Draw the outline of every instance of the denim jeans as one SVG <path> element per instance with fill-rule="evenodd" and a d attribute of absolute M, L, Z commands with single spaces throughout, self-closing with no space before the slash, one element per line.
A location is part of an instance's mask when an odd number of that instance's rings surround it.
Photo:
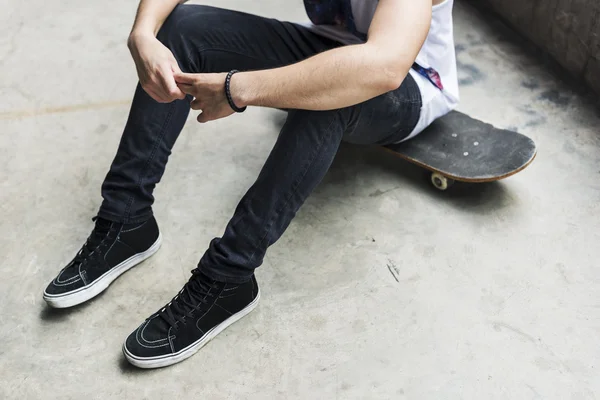
<path fill-rule="evenodd" d="M 222 236 L 212 240 L 198 267 L 211 278 L 232 283 L 246 282 L 262 262 L 267 248 L 281 236 L 301 206 L 328 170 L 342 140 L 357 144 L 387 144 L 399 141 L 408 136 L 418 121 L 421 105 L 420 91 L 410 74 L 399 88 L 358 105 L 329 111 L 290 110 L 281 132 L 256 181 L 242 198 Z M 171 13 L 158 34 L 158 39 L 170 49 L 184 72 L 202 73 L 266 69 L 289 65 L 342 44 L 319 36 L 302 26 L 234 11 L 196 5 L 180 5 Z M 152 217 L 153 190 L 163 175 L 170 153 L 190 111 L 190 97 L 167 104 L 157 103 L 138 85 L 117 153 L 102 186 L 103 201 L 98 216 L 113 221 L 127 223 L 141 222 Z"/>

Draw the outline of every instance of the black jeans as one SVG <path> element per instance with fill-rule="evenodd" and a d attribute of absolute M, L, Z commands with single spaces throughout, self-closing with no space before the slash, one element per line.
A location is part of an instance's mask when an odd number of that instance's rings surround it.
<path fill-rule="evenodd" d="M 342 140 L 358 144 L 389 144 L 405 138 L 418 122 L 421 105 L 421 97 L 416 83 L 409 75 L 399 89 L 354 106 L 328 111 L 289 110 L 287 120 L 280 133 L 277 141 L 256 181 L 240 201 L 221 238 L 214 238 L 200 261 L 199 268 L 212 279 L 236 283 L 247 281 L 261 264 L 267 248 L 281 236 L 298 210 L 328 170 Z M 291 64 L 341 45 L 336 42 L 317 36 L 302 26 L 233 11 L 198 5 L 180 5 L 167 18 L 157 38 L 172 51 L 183 72 L 225 72 L 233 69 L 244 70 L 267 69 Z M 157 103 L 138 85 L 117 153 L 102 187 L 103 200 L 98 216 L 112 221 L 130 223 L 147 220 L 152 216 L 153 190 L 162 176 L 172 148 L 186 121 L 190 108 L 190 97 L 167 104 Z"/>

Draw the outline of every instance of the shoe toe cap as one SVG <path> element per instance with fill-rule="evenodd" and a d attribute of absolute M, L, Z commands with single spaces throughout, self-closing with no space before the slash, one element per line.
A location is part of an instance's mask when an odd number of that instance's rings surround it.
<path fill-rule="evenodd" d="M 59 296 L 68 293 L 85 286 L 82 280 L 78 277 L 74 277 L 63 281 L 59 280 L 60 276 L 52 281 L 46 288 L 44 291 L 44 296 Z"/>
<path fill-rule="evenodd" d="M 168 355 L 172 353 L 171 343 L 170 342 L 167 335 L 156 335 L 156 332 L 153 332 L 152 319 L 146 321 L 126 338 L 124 345 L 125 356 L 141 359 L 158 357 Z"/>

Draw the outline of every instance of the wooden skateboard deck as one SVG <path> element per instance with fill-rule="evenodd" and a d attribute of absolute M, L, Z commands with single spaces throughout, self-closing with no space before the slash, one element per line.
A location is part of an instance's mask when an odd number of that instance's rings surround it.
<path fill-rule="evenodd" d="M 414 138 L 402 143 L 383 147 L 401 157 L 432 172 L 431 180 L 434 186 L 441 190 L 445 190 L 455 181 L 471 182 L 475 183 L 496 181 L 513 175 L 527 167 L 536 157 L 536 145 L 530 138 L 516 132 L 500 129 L 459 112 L 454 111 L 437 120 L 429 127 Z"/>

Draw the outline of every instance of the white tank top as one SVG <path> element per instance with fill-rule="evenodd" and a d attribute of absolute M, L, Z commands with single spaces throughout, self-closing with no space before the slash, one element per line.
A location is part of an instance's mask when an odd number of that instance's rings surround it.
<path fill-rule="evenodd" d="M 451 111 L 458 105 L 459 99 L 458 81 L 454 43 L 452 11 L 454 0 L 447 0 L 437 5 L 433 6 L 431 26 L 427 37 L 416 59 L 416 63 L 425 68 L 433 68 L 440 76 L 443 89 L 438 88 L 428 78 L 411 68 L 410 73 L 418 85 L 423 103 L 419 120 L 412 133 L 404 140 L 408 140 L 421 132 L 435 120 Z M 307 13 L 312 22 L 302 24 L 316 33 L 345 44 L 356 44 L 364 42 L 371 22 L 378 4 L 378 0 L 305 0 Z"/>

